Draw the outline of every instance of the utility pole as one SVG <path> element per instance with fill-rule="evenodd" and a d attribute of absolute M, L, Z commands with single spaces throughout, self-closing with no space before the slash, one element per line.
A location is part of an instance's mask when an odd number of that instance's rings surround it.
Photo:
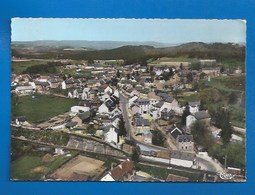
<path fill-rule="evenodd" d="M 225 153 L 225 162 L 224 167 L 226 171 L 227 161 L 227 155 Z"/>

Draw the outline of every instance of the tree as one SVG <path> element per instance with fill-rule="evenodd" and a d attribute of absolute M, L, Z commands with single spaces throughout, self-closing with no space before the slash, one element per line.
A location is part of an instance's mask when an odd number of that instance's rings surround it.
<path fill-rule="evenodd" d="M 194 91 L 198 91 L 199 89 L 199 87 L 198 82 L 193 82 L 192 90 Z"/>
<path fill-rule="evenodd" d="M 221 130 L 221 138 L 224 145 L 228 144 L 232 136 L 233 131 L 233 127 L 231 126 L 230 119 L 230 114 L 226 109 L 218 107 L 216 110 L 212 111 L 211 115 L 216 127 L 220 128 Z"/>
<path fill-rule="evenodd" d="M 178 96 L 181 92 L 181 90 L 180 89 L 177 89 L 173 90 L 174 97 L 177 98 Z"/>
<path fill-rule="evenodd" d="M 200 102 L 199 111 L 206 110 L 205 104 L 204 100 L 200 100 Z"/>
<path fill-rule="evenodd" d="M 220 73 L 223 73 L 225 70 L 224 66 L 221 66 L 220 71 Z"/>
<path fill-rule="evenodd" d="M 133 148 L 132 153 L 132 157 L 131 155 L 132 162 L 133 160 L 135 164 L 139 162 L 139 155 L 140 151 L 139 153 L 139 148 L 135 148 L 137 147 Z"/>
<path fill-rule="evenodd" d="M 119 128 L 119 135 L 122 136 L 126 136 L 127 134 L 125 124 L 125 122 L 122 115 L 121 114 L 118 126 Z"/>
<path fill-rule="evenodd" d="M 118 69 L 116 74 L 117 78 L 120 78 L 120 71 Z"/>
<path fill-rule="evenodd" d="M 205 123 L 196 121 L 198 122 L 196 122 L 194 123 L 191 128 L 191 133 L 193 136 L 194 141 L 198 144 L 202 146 L 207 150 L 209 150 L 211 147 L 213 143 L 213 140 L 209 130 Z"/>
<path fill-rule="evenodd" d="M 182 70 L 183 70 L 183 63 L 181 63 L 179 68 Z"/>
<path fill-rule="evenodd" d="M 193 81 L 193 76 L 192 72 L 189 72 L 187 75 L 187 82 L 190 83 Z"/>
<path fill-rule="evenodd" d="M 155 131 L 151 131 L 153 135 L 152 138 L 152 143 L 153 145 L 162 146 L 163 148 L 164 144 L 164 143 L 166 139 L 163 135 L 159 130 L 153 130 Z"/>
<path fill-rule="evenodd" d="M 231 125 L 229 121 L 224 121 L 222 126 L 222 130 L 221 133 L 220 133 L 223 144 L 226 145 L 229 143 L 232 136 L 233 131 L 233 127 Z"/>
<path fill-rule="evenodd" d="M 188 103 L 187 102 L 181 118 L 181 123 L 184 127 L 186 124 L 186 117 L 190 115 L 191 114 L 190 111 Z"/>
<path fill-rule="evenodd" d="M 230 103 L 228 104 L 235 104 L 237 102 L 237 98 L 238 98 L 236 93 L 235 92 L 231 92 L 228 97 L 229 98 L 228 102 Z"/>

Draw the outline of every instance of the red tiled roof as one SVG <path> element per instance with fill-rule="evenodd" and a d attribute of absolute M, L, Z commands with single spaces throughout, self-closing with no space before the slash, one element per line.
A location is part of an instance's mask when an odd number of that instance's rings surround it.
<path fill-rule="evenodd" d="M 124 175 L 125 176 L 129 173 L 131 174 L 133 169 L 135 168 L 134 163 L 132 161 L 128 160 L 126 160 L 116 167 L 115 167 L 111 170 L 111 174 L 112 178 L 116 181 L 120 181 L 124 179 Z"/>

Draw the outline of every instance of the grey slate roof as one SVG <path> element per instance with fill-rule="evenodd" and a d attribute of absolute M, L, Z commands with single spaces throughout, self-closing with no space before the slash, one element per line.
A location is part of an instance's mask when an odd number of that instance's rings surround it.
<path fill-rule="evenodd" d="M 78 113 L 78 117 L 82 120 L 88 119 L 90 116 L 90 111 L 86 111 L 86 112 L 79 114 Z"/>
<path fill-rule="evenodd" d="M 183 135 L 183 131 L 177 127 L 175 126 L 171 127 L 168 131 L 172 136 L 172 138 L 173 136 L 175 140 L 179 135 Z"/>
<path fill-rule="evenodd" d="M 150 104 L 150 100 L 148 99 L 138 99 L 137 103 L 140 105 L 146 105 Z"/>
<path fill-rule="evenodd" d="M 200 106 L 200 101 L 196 101 L 192 102 L 189 102 L 189 105 L 192 107 Z"/>
<path fill-rule="evenodd" d="M 163 92 L 158 92 L 156 95 L 163 98 L 167 98 L 169 95 L 167 93 Z"/>
<path fill-rule="evenodd" d="M 161 108 L 163 106 L 164 102 L 163 101 L 159 101 L 155 106 L 159 108 Z"/>
<path fill-rule="evenodd" d="M 172 96 L 169 96 L 165 98 L 164 101 L 170 103 L 172 103 L 174 99 Z"/>
<path fill-rule="evenodd" d="M 200 112 L 196 112 L 194 115 L 194 117 L 198 120 L 207 119 L 205 118 L 210 118 L 211 117 L 209 113 L 205 111 L 198 111 Z"/>
<path fill-rule="evenodd" d="M 77 125 L 77 122 L 68 122 L 65 126 L 68 128 L 75 127 L 73 126 Z"/>
<path fill-rule="evenodd" d="M 24 116 L 18 116 L 16 119 L 20 122 L 25 122 L 26 121 L 26 117 Z"/>
<path fill-rule="evenodd" d="M 177 150 L 172 150 L 171 153 L 171 158 L 184 160 L 193 161 L 195 159 L 196 155 L 193 153 L 186 152 Z"/>
<path fill-rule="evenodd" d="M 177 140 L 180 142 L 193 142 L 193 136 L 191 135 L 178 135 Z"/>
<path fill-rule="evenodd" d="M 138 118 L 135 119 L 136 126 L 150 126 L 150 123 L 148 119 Z"/>

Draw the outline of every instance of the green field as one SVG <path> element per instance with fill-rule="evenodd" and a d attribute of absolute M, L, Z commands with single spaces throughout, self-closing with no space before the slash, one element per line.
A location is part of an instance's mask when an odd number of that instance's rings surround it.
<path fill-rule="evenodd" d="M 29 67 L 38 65 L 47 64 L 47 61 L 43 61 L 31 60 L 33 61 L 28 61 L 12 62 L 12 72 L 16 74 L 20 74 L 24 71 Z"/>
<path fill-rule="evenodd" d="M 44 176 L 52 172 L 58 168 L 63 164 L 72 158 L 78 153 L 76 152 L 71 152 L 71 156 L 65 157 L 67 156 L 59 156 L 55 158 L 52 162 L 43 162 L 42 159 L 43 156 L 32 154 L 26 154 L 15 160 L 11 163 L 11 178 L 15 180 L 42 180 Z"/>
<path fill-rule="evenodd" d="M 211 111 L 218 107 L 223 107 L 227 108 L 231 115 L 231 123 L 236 126 L 243 128 L 245 127 L 245 75 L 239 76 L 224 76 L 212 78 L 210 82 L 206 80 L 199 80 L 199 92 L 195 94 L 188 96 L 184 96 L 180 94 L 177 99 L 180 105 L 184 106 L 186 102 L 203 100 L 206 104 L 206 108 Z M 230 94 L 234 93 L 235 98 L 234 102 L 230 103 Z"/>
<path fill-rule="evenodd" d="M 69 111 L 72 106 L 77 105 L 78 101 L 79 100 L 59 97 L 54 96 L 40 95 L 35 95 L 35 100 L 34 98 L 33 100 L 31 96 L 26 96 L 16 97 L 12 98 L 12 116 L 13 118 L 19 116 L 26 116 L 28 122 L 36 123 L 39 122 L 49 119 L 55 116 L 63 113 Z"/>
<path fill-rule="evenodd" d="M 214 78 L 213 77 L 209 83 L 207 80 L 203 80 L 199 82 L 200 86 L 203 85 L 211 86 L 212 87 L 223 90 L 228 91 L 241 91 L 239 92 L 245 91 L 245 76 L 243 75 L 239 76 L 234 76 L 228 77 L 230 76 L 223 76 Z"/>

